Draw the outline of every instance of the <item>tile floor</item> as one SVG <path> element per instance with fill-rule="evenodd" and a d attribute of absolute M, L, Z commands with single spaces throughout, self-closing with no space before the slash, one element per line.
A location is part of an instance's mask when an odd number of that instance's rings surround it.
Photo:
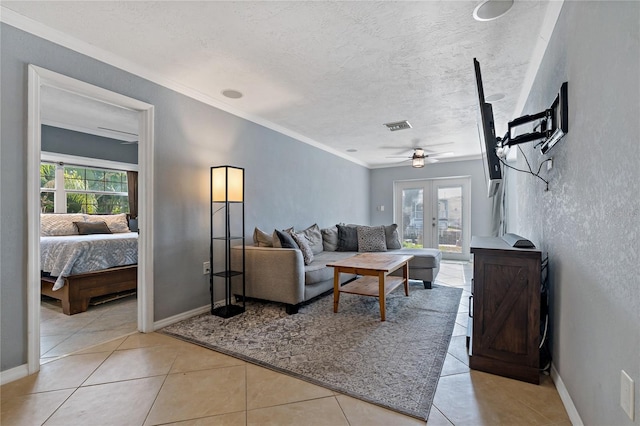
<path fill-rule="evenodd" d="M 41 364 L 55 358 L 137 331 L 137 300 L 135 294 L 130 296 L 97 305 L 90 305 L 88 311 L 70 316 L 63 314 L 60 302 L 50 298 L 43 297 L 40 311 L 41 319 L 40 326 Z"/>
<path fill-rule="evenodd" d="M 156 333 L 148 334 L 134 334 L 107 342 L 43 364 L 39 373 L 0 387 L 1 412 L 0 423 L 10 425 L 158 425 L 162 424 L 197 425 L 419 425 L 423 422 L 221 354 Z M 428 421 L 428 425 L 543 425 L 566 426 L 571 424 L 552 381 L 546 375 L 539 386 L 469 370 L 465 350 L 465 337 L 471 269 L 469 264 L 448 262 L 442 266 L 438 279 L 439 283 L 463 288 L 459 316 Z"/>

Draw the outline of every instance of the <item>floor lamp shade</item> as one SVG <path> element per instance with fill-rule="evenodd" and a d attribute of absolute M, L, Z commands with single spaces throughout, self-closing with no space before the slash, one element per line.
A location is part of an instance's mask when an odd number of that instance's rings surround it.
<path fill-rule="evenodd" d="M 244 169 L 230 166 L 211 167 L 211 190 L 212 202 L 244 202 Z"/>

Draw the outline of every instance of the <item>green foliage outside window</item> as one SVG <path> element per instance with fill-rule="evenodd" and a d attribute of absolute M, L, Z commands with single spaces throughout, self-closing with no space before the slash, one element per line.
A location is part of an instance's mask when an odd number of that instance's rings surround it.
<path fill-rule="evenodd" d="M 106 214 L 129 213 L 127 190 L 127 172 L 74 166 L 65 166 L 63 171 L 64 181 L 64 190 L 57 193 L 66 195 L 66 213 Z M 41 163 L 40 171 L 41 197 L 41 212 L 54 212 L 54 195 L 56 191 L 55 176 L 56 165 L 48 163 Z"/>

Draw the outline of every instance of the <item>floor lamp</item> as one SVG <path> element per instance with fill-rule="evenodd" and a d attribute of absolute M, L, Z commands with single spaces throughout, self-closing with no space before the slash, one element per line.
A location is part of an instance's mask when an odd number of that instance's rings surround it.
<path fill-rule="evenodd" d="M 210 251 L 210 263 L 211 267 L 210 278 L 211 310 L 212 315 L 228 318 L 239 314 L 245 311 L 245 227 L 244 222 L 245 218 L 244 199 L 244 169 L 226 165 L 211 167 L 211 217 L 210 228 L 211 232 Z M 242 305 L 232 304 L 232 281 L 233 277 L 242 277 Z M 214 283 L 216 278 L 224 279 L 225 297 L 224 304 L 215 308 Z M 242 246 L 242 257 L 241 268 L 237 267 L 238 263 L 234 263 L 236 269 L 232 268 L 231 254 L 232 244 Z M 215 230 L 214 215 L 224 209 L 224 226 L 219 226 L 219 230 Z M 232 227 L 241 235 L 232 235 Z M 221 265 L 222 257 L 221 252 L 224 252 L 224 266 Z M 234 211 L 232 216 L 232 207 Z"/>

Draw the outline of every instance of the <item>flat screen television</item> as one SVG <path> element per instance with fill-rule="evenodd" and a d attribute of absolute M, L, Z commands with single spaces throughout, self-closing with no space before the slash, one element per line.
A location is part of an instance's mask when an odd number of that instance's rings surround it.
<path fill-rule="evenodd" d="M 485 152 L 483 156 L 485 167 L 485 178 L 487 182 L 488 193 L 488 197 L 493 197 L 497 192 L 500 186 L 502 179 L 501 165 L 496 152 L 498 141 L 495 132 L 495 128 L 492 107 L 490 103 L 485 102 L 483 86 L 481 74 L 480 65 L 475 57 L 474 62 L 477 91 L 479 103 L 479 111 L 477 123 L 481 147 Z"/>

